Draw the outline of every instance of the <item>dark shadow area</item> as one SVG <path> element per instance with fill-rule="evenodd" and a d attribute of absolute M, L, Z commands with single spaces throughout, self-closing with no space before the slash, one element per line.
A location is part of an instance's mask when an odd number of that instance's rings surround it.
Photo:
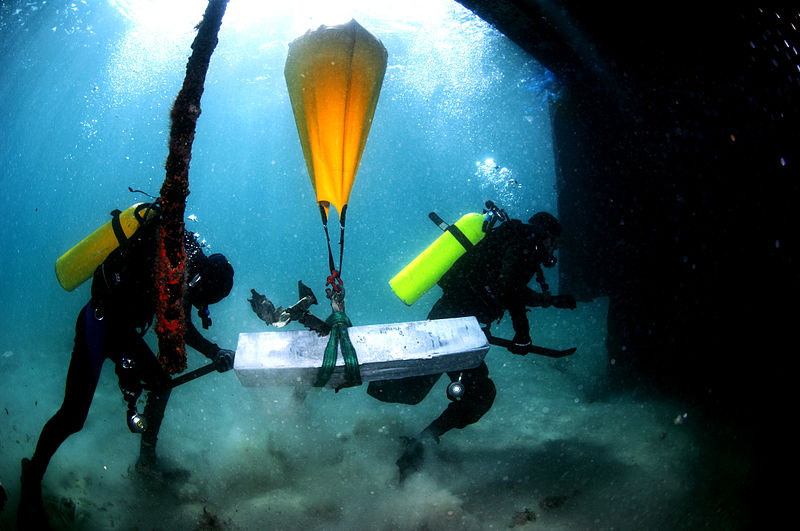
<path fill-rule="evenodd" d="M 610 297 L 608 324 L 609 373 L 618 386 L 643 386 L 695 404 L 729 423 L 739 448 L 754 447 L 753 484 L 768 480 L 769 458 L 782 443 L 773 440 L 761 448 L 762 433 L 782 424 L 790 391 L 782 361 L 792 348 L 790 303 L 798 294 L 798 273 L 794 260 L 796 241 L 792 211 L 798 196 L 797 162 L 800 74 L 798 67 L 798 18 L 797 11 L 738 7 L 697 6 L 654 10 L 649 6 L 609 8 L 604 4 L 581 2 L 529 2 L 460 0 L 556 74 L 562 85 L 561 97 L 552 108 L 560 216 L 566 231 L 561 250 L 560 288 L 585 301 L 604 294 Z M 756 503 L 753 495 L 741 503 Z"/>

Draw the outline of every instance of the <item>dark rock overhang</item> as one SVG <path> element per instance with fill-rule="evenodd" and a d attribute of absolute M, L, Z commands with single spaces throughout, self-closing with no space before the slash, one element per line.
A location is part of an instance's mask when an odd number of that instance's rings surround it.
<path fill-rule="evenodd" d="M 747 362 L 757 352 L 783 352 L 789 343 L 790 316 L 779 308 L 798 294 L 793 213 L 798 196 L 798 112 L 800 85 L 798 15 L 786 10 L 712 6 L 630 5 L 615 7 L 607 3 L 491 0 L 460 0 L 463 5 L 475 12 L 556 74 L 565 87 L 561 99 L 551 108 L 560 216 L 566 231 L 560 252 L 560 285 L 582 300 L 610 296 L 608 328 L 609 357 L 616 363 L 611 371 L 637 382 L 655 383 L 668 392 L 729 408 L 733 404 L 753 414 L 761 403 L 740 390 L 774 387 L 760 368 Z"/>

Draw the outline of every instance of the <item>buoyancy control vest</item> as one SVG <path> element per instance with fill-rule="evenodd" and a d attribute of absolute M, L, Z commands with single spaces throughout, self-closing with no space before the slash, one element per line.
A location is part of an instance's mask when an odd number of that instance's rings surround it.
<path fill-rule="evenodd" d="M 153 278 L 159 223 L 160 217 L 155 217 L 142 225 L 113 251 L 107 257 L 94 271 L 91 292 L 93 305 L 104 313 L 115 318 L 124 320 L 134 326 L 145 328 L 151 323 L 156 307 L 156 296 Z"/>

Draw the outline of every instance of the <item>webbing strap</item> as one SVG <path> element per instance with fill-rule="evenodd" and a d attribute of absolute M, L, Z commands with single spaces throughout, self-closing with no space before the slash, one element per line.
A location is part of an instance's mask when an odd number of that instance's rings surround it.
<path fill-rule="evenodd" d="M 111 223 L 113 232 L 118 241 L 119 245 L 121 246 L 129 239 L 126 235 L 121 225 L 120 217 L 122 212 L 118 209 L 116 209 L 109 213 L 112 217 Z M 133 214 L 140 227 L 148 221 L 149 212 L 157 207 L 152 203 L 142 203 L 135 208 Z"/>
<path fill-rule="evenodd" d="M 112 225 L 112 229 L 117 239 L 120 246 L 122 246 L 128 239 L 123 230 L 121 224 L 120 220 L 120 216 L 122 212 L 118 209 L 114 209 L 110 214 L 112 217 L 111 223 Z"/>
<path fill-rule="evenodd" d="M 468 252 L 474 245 L 456 225 L 449 225 L 440 217 L 434 212 L 430 212 L 428 217 L 444 231 L 450 232 L 462 246 Z"/>
<path fill-rule="evenodd" d="M 340 215 L 340 229 L 341 227 L 340 236 L 340 247 L 339 266 L 338 271 L 341 275 L 342 267 L 343 255 L 344 243 L 345 225 L 347 210 L 348 205 L 346 203 L 342 208 Z"/>
<path fill-rule="evenodd" d="M 325 233 L 328 251 L 329 267 L 332 272 L 335 268 L 335 265 L 331 249 L 330 242 L 330 238 L 327 223 L 328 221 L 326 211 L 324 206 L 320 202 L 319 208 L 322 220 L 323 228 Z"/>
<path fill-rule="evenodd" d="M 158 212 L 158 208 L 157 203 L 142 203 L 137 206 L 134 210 L 134 217 L 138 222 L 140 226 L 144 225 L 148 221 L 149 217 L 151 211 Z"/>
<path fill-rule="evenodd" d="M 318 373 L 314 386 L 321 387 L 327 384 L 333 374 L 338 356 L 338 351 L 340 346 L 345 364 L 345 383 L 337 388 L 360 385 L 362 383 L 359 366 L 355 349 L 351 343 L 347 329 L 352 325 L 350 320 L 344 312 L 333 312 L 325 322 L 332 328 L 324 354 L 323 363 Z"/>
<path fill-rule="evenodd" d="M 345 222 L 347 209 L 347 205 L 343 206 L 340 216 L 340 225 L 341 229 L 340 236 L 340 242 L 339 265 L 338 270 L 335 264 L 331 247 L 330 238 L 327 223 L 328 220 L 325 208 L 321 202 L 319 207 L 327 243 L 328 253 L 329 267 L 331 274 L 328 278 L 328 284 L 332 285 L 332 289 L 327 290 L 329 298 L 333 292 L 340 292 L 342 288 L 341 272 L 343 256 Z M 338 279 L 338 283 L 332 281 L 332 279 Z"/>

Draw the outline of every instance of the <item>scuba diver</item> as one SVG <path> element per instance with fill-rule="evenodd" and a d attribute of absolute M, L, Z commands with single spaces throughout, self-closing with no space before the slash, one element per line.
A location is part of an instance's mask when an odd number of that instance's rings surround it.
<path fill-rule="evenodd" d="M 130 431 L 141 434 L 140 451 L 135 470 L 145 477 L 163 480 L 185 478 L 188 472 L 160 467 L 156 457 L 157 437 L 171 390 L 171 379 L 142 337 L 152 322 L 157 305 L 154 269 L 160 216 L 155 215 L 144 221 L 135 233 L 112 252 L 94 271 L 91 288 L 91 298 L 78 315 L 73 349 L 67 375 L 64 399 L 60 409 L 44 425 L 32 458 L 22 460 L 21 489 L 18 523 L 19 528 L 47 527 L 41 492 L 42 478 L 53 455 L 69 436 L 81 430 L 87 417 L 105 358 L 114 361 L 120 389 L 128 406 L 126 418 Z M 204 329 L 212 325 L 207 307 L 225 298 L 231 291 L 234 273 L 232 266 L 223 254 L 205 255 L 200 244 L 192 233 L 184 232 L 187 280 L 184 293 L 185 343 L 213 361 L 213 368 L 222 373 L 232 368 L 234 352 L 220 347 L 202 336 L 191 321 L 191 306 L 196 307 Z M 136 402 L 144 389 L 149 390 L 143 416 L 136 411 Z M 157 205 L 148 205 L 157 213 Z"/>
<path fill-rule="evenodd" d="M 525 355 L 532 352 L 553 357 L 569 356 L 575 349 L 555 351 L 532 345 L 527 315 L 528 307 L 576 308 L 575 299 L 570 295 L 551 295 L 541 267 L 552 268 L 557 262 L 555 255 L 562 229 L 557 219 L 549 213 L 539 212 L 525 222 L 509 218 L 505 212 L 489 202 L 492 220 L 484 225 L 486 236 L 463 255 L 438 282 L 444 293 L 428 313 L 428 319 L 476 316 L 491 343 L 503 345 L 514 354 Z M 496 392 L 486 364 L 482 362 L 477 368 L 448 372 L 451 383 L 448 389 L 449 404 L 445 411 L 415 438 L 407 438 L 404 452 L 397 461 L 401 482 L 422 465 L 425 446 L 432 441 L 438 442 L 442 435 L 454 428 L 461 429 L 479 420 L 492 406 Z M 297 321 L 321 336 L 329 334 L 331 326 L 309 312 L 310 306 L 317 303 L 314 293 L 299 281 L 299 301 L 289 308 L 276 307 L 268 298 L 252 289 L 249 301 L 253 312 L 268 325 L 281 327 L 292 321 Z M 366 392 L 384 402 L 416 404 L 423 400 L 440 377 L 442 373 L 391 380 L 370 381 Z M 515 335 L 512 341 L 491 337 L 490 324 L 502 318 L 507 310 L 510 314 Z M 531 290 L 528 284 L 535 277 L 542 291 Z M 336 301 L 335 295 L 332 299 L 332 308 L 337 312 Z M 496 221 L 503 222 L 495 228 Z"/>
<path fill-rule="evenodd" d="M 490 229 L 484 238 L 457 260 L 438 282 L 443 291 L 441 298 L 432 306 L 427 318 L 434 319 L 475 316 L 491 341 L 490 324 L 502 318 L 506 311 L 510 314 L 515 335 L 507 347 L 512 353 L 523 355 L 535 351 L 531 341 L 527 311 L 528 307 L 550 307 L 574 309 L 577 303 L 571 295 L 551 295 L 541 267 L 550 268 L 556 264 L 555 254 L 563 227 L 556 218 L 547 212 L 538 212 L 526 222 L 511 219 L 489 201 L 496 217 L 503 221 L 499 226 Z M 478 421 L 492 406 L 496 392 L 486 364 L 482 362 L 477 368 L 448 372 L 451 383 L 448 389 L 449 404 L 443 413 L 426 427 L 417 437 L 405 439 L 405 450 L 397 462 L 401 482 L 422 465 L 425 446 L 440 439 L 443 434 L 453 429 L 461 429 Z M 369 382 L 367 393 L 381 401 L 414 405 L 422 401 L 440 377 L 440 373 L 428 375 Z M 541 288 L 541 293 L 532 289 L 527 284 L 535 277 Z"/>

